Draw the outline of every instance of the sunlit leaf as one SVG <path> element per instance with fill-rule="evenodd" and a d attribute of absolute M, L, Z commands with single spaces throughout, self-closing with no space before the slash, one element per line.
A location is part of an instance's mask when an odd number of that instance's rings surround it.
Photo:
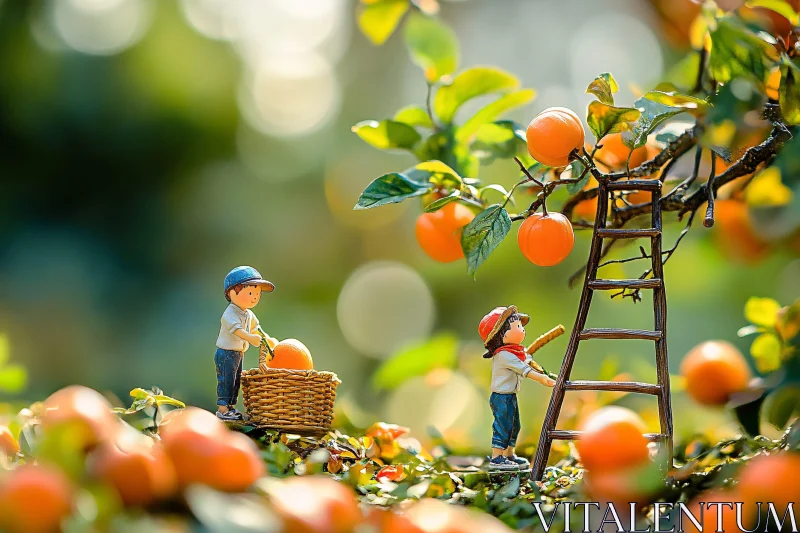
<path fill-rule="evenodd" d="M 471 140 L 481 126 L 494 121 L 508 111 L 517 107 L 522 106 L 530 102 L 534 99 L 536 94 L 533 89 L 523 89 L 502 96 L 484 107 L 469 119 L 459 128 L 456 131 L 455 137 L 457 142 L 461 143 L 465 143 Z"/>
<path fill-rule="evenodd" d="M 781 364 L 781 345 L 780 340 L 774 335 L 769 333 L 765 333 L 755 338 L 750 348 L 750 352 L 755 362 L 757 370 L 762 373 L 768 373 L 777 370 Z"/>
<path fill-rule="evenodd" d="M 373 44 L 380 45 L 384 43 L 394 32 L 403 17 L 409 8 L 409 0 L 377 0 L 363 7 L 358 18 L 358 24 L 363 34 L 369 38 Z"/>
<path fill-rule="evenodd" d="M 619 88 L 616 81 L 610 73 L 603 73 L 596 77 L 589 85 L 586 90 L 586 93 L 595 95 L 600 102 L 612 106 L 614 105 L 614 100 L 613 93 L 617 92 Z"/>
<path fill-rule="evenodd" d="M 463 182 L 462 178 L 454 169 L 442 162 L 437 160 L 432 160 L 417 164 L 414 168 L 418 171 L 429 174 L 429 181 L 433 184 L 441 187 L 460 188 Z"/>
<path fill-rule="evenodd" d="M 458 191 L 454 191 L 449 195 L 438 199 L 432 202 L 425 206 L 424 212 L 428 213 L 437 211 L 446 205 L 453 202 L 457 200 L 461 197 L 461 193 Z"/>
<path fill-rule="evenodd" d="M 15 394 L 23 390 L 27 384 L 27 374 L 26 370 L 22 365 L 14 364 L 7 364 L 0 367 L 0 390 L 11 394 Z"/>
<path fill-rule="evenodd" d="M 791 62 L 787 61 L 781 66 L 781 82 L 779 90 L 779 100 L 782 116 L 787 123 L 794 125 L 800 124 L 800 67 Z"/>
<path fill-rule="evenodd" d="M 746 303 L 744 309 L 744 316 L 750 322 L 758 326 L 773 327 L 776 322 L 778 312 L 781 306 L 778 302 L 770 298 L 750 297 Z"/>
<path fill-rule="evenodd" d="M 793 191 L 781 182 L 781 172 L 779 168 L 772 166 L 759 172 L 753 179 L 745 190 L 745 198 L 748 204 L 755 207 L 776 206 L 781 206 L 789 204 L 793 197 Z"/>
<path fill-rule="evenodd" d="M 405 24 L 404 31 L 404 38 L 413 62 L 423 69 L 427 81 L 431 83 L 439 81 L 442 77 L 452 73 L 458 68 L 459 58 L 459 47 L 457 37 L 451 28 L 433 18 L 428 17 L 419 13 L 412 13 Z"/>
<path fill-rule="evenodd" d="M 745 326 L 741 328 L 737 331 L 737 337 L 745 337 L 753 334 L 758 333 L 764 332 L 764 329 L 758 326 L 750 324 L 752 325 Z"/>
<path fill-rule="evenodd" d="M 129 394 L 134 400 L 143 400 L 153 395 L 150 391 L 147 391 L 142 388 L 135 388 L 130 391 Z"/>
<path fill-rule="evenodd" d="M 479 196 L 482 199 L 486 200 L 486 193 L 490 191 L 494 191 L 502 195 L 503 200 L 509 199 L 513 206 L 514 202 L 509 191 L 505 189 L 502 185 L 496 184 L 490 184 L 480 189 Z"/>
<path fill-rule="evenodd" d="M 435 96 L 433 105 L 434 111 L 441 121 L 448 123 L 452 121 L 458 109 L 466 102 L 473 98 L 484 95 L 517 88 L 519 84 L 519 80 L 511 74 L 494 67 L 472 67 L 458 74 L 450 84 L 439 88 Z"/>
<path fill-rule="evenodd" d="M 490 162 L 496 158 L 506 159 L 516 156 L 521 158 L 524 164 L 526 155 L 530 158 L 527 149 L 525 129 L 520 125 L 512 121 L 504 120 L 482 125 L 475 134 L 475 139 L 470 147 L 470 151 L 485 162 Z"/>
<path fill-rule="evenodd" d="M 369 144 L 377 148 L 386 150 L 391 149 L 405 149 L 410 150 L 421 138 L 420 134 L 412 127 L 407 124 L 391 120 L 385 120 L 379 121 L 371 120 L 367 120 L 358 123 L 350 129 Z"/>
<path fill-rule="evenodd" d="M 733 16 L 727 16 L 718 20 L 716 28 L 711 31 L 710 35 L 713 44 L 709 55 L 708 66 L 709 73 L 717 82 L 727 83 L 733 79 L 741 77 L 748 78 L 761 85 L 765 82 L 772 61 L 770 57 L 775 54 L 773 47 L 757 36 L 742 24 L 738 18 Z"/>
<path fill-rule="evenodd" d="M 761 7 L 772 11 L 784 17 L 790 22 L 792 26 L 797 26 L 800 22 L 800 18 L 794 8 L 785 0 L 748 0 L 745 6 L 752 8 Z"/>
<path fill-rule="evenodd" d="M 571 177 L 580 180 L 576 182 L 567 184 L 566 188 L 570 194 L 574 194 L 583 189 L 588 182 L 591 176 L 591 172 L 584 172 L 586 168 L 584 164 L 578 160 L 576 160 L 571 163 Z"/>
<path fill-rule="evenodd" d="M 628 131 L 632 128 L 632 123 L 640 117 L 640 111 L 634 108 L 622 107 L 616 107 L 597 101 L 593 101 L 588 105 L 587 112 L 587 124 L 598 141 L 607 135 L 613 133 Z"/>
<path fill-rule="evenodd" d="M 185 408 L 185 404 L 179 400 L 162 394 L 154 395 L 155 404 L 159 406 L 164 405 L 169 405 L 181 408 Z"/>
<path fill-rule="evenodd" d="M 505 209 L 499 204 L 493 204 L 480 213 L 464 228 L 461 239 L 461 244 L 467 260 L 469 274 L 473 275 L 480 266 L 497 247 L 509 232 L 511 228 L 511 220 Z"/>
<path fill-rule="evenodd" d="M 704 114 L 709 107 L 709 103 L 702 99 L 674 92 L 650 91 L 644 94 L 643 98 L 671 107 L 684 109 L 684 110 L 697 116 Z"/>
<path fill-rule="evenodd" d="M 433 129 L 434 125 L 431 120 L 426 110 L 418 106 L 410 105 L 398 110 L 393 119 L 394 121 L 406 124 L 413 127 L 415 126 Z"/>
<path fill-rule="evenodd" d="M 372 380 L 373 385 L 377 390 L 394 389 L 412 377 L 423 376 L 435 368 L 453 368 L 457 359 L 458 338 L 451 334 L 441 334 L 421 343 L 404 348 L 392 355 L 389 359 L 382 363 L 373 375 Z"/>
<path fill-rule="evenodd" d="M 426 182 L 422 183 L 412 180 L 400 173 L 388 173 L 376 179 L 368 185 L 366 189 L 362 192 L 354 209 L 359 210 L 372 208 L 393 203 L 398 203 L 408 198 L 420 196 L 430 191 L 432 187 L 430 183 Z"/>
<path fill-rule="evenodd" d="M 646 144 L 648 135 L 654 132 L 663 122 L 676 115 L 684 111 L 679 108 L 675 108 L 644 98 L 640 98 L 634 103 L 634 107 L 640 111 L 640 115 L 633 125 L 630 131 L 623 132 L 622 136 L 624 144 L 631 148 L 637 148 Z"/>

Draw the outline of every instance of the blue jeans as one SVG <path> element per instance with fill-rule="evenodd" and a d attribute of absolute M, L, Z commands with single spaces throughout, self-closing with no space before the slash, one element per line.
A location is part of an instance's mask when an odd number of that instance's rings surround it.
<path fill-rule="evenodd" d="M 492 448 L 496 448 L 503 449 L 515 446 L 521 427 L 517 396 L 515 393 L 507 394 L 495 393 L 493 392 L 490 397 L 490 406 L 494 417 L 492 441 Z"/>
<path fill-rule="evenodd" d="M 215 360 L 217 379 L 217 406 L 233 406 L 237 403 L 239 394 L 243 359 L 243 352 L 228 350 L 217 348 L 215 355 Z"/>

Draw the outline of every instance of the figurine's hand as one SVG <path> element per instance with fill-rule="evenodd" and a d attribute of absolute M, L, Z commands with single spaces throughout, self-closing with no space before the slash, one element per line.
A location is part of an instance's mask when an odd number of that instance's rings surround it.
<path fill-rule="evenodd" d="M 556 381 L 551 378 L 547 377 L 544 382 L 543 384 L 549 387 L 554 387 Z"/>

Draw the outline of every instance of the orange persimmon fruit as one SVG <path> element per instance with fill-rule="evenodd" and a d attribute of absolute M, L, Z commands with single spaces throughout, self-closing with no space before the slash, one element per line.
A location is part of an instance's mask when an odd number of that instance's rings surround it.
<path fill-rule="evenodd" d="M 646 430 L 643 420 L 632 410 L 616 406 L 608 406 L 599 409 L 588 416 L 580 426 L 581 436 L 575 443 L 581 459 L 585 467 L 593 473 L 615 471 L 640 466 L 649 460 L 648 442 L 644 434 Z"/>
<path fill-rule="evenodd" d="M 9 473 L 0 488 L 0 529 L 7 533 L 53 533 L 61 530 L 60 524 L 71 512 L 74 489 L 66 475 L 56 468 L 43 465 L 26 464 Z"/>
<path fill-rule="evenodd" d="M 423 251 L 433 260 L 444 263 L 452 262 L 464 257 L 461 245 L 461 237 L 462 229 L 474 219 L 475 215 L 469 208 L 456 202 L 451 202 L 435 212 L 421 214 L 416 221 L 415 232 L 416 238 Z"/>
<path fill-rule="evenodd" d="M 310 351 L 302 342 L 296 339 L 286 339 L 277 343 L 273 348 L 274 357 L 266 361 L 269 368 L 277 368 L 301 370 L 312 370 L 314 367 Z"/>
<path fill-rule="evenodd" d="M 528 150 L 531 156 L 542 164 L 553 167 L 562 167 L 569 164 L 569 155 L 574 150 L 582 150 L 584 144 L 585 134 L 580 118 L 571 110 L 561 107 L 551 107 L 538 114 L 528 125 L 526 134 Z"/>
<path fill-rule="evenodd" d="M 521 225 L 518 232 L 518 245 L 523 255 L 531 262 L 539 266 L 554 266 L 564 260 L 574 248 L 574 233 L 571 223 L 562 213 L 551 212 L 546 215 L 539 213 L 535 213 L 529 216 Z"/>
<path fill-rule="evenodd" d="M 751 377 L 751 371 L 746 361 L 739 350 L 731 344 L 725 341 L 706 341 L 696 346 L 690 350 L 681 362 L 680 371 L 686 382 L 686 390 L 690 397 L 701 405 L 718 406 L 726 404 L 730 395 L 745 389 Z"/>

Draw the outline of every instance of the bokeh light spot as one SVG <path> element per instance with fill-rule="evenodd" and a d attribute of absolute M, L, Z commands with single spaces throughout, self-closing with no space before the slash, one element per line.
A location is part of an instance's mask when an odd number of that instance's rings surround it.
<path fill-rule="evenodd" d="M 149 26 L 152 16 L 153 5 L 150 0 L 60 0 L 52 4 L 52 21 L 58 34 L 66 45 L 79 52 L 96 55 L 111 55 L 121 52 L 139 41 Z"/>

